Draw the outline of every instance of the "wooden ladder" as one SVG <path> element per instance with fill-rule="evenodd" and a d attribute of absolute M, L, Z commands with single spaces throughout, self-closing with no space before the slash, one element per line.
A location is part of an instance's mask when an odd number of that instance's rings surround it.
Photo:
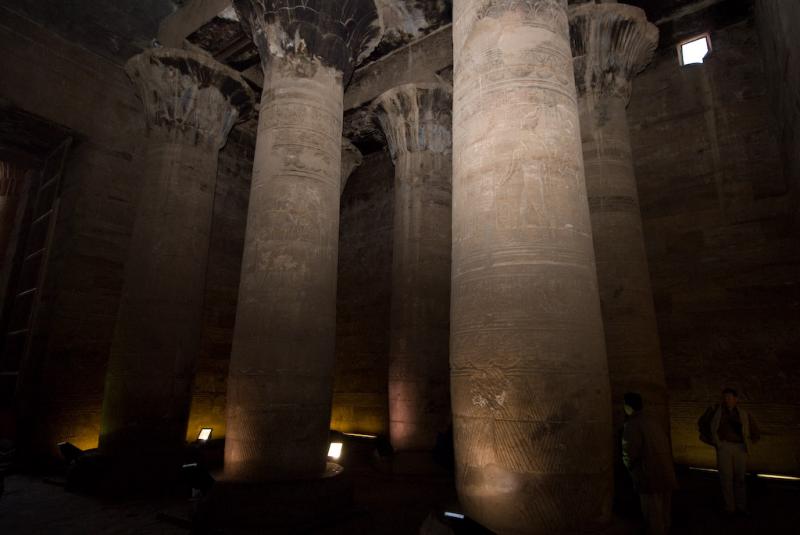
<path fill-rule="evenodd" d="M 30 353 L 37 313 L 41 298 L 41 292 L 45 279 L 59 207 L 63 168 L 73 139 L 67 138 L 45 159 L 35 189 L 31 189 L 30 197 L 34 202 L 27 207 L 26 223 L 27 233 L 21 236 L 24 246 L 14 279 L 14 288 L 8 293 L 8 299 L 13 300 L 6 309 L 7 316 L 4 322 L 6 329 L 2 342 L 2 351 L 0 355 L 0 399 L 4 404 L 14 399 L 19 385 L 19 376 Z"/>

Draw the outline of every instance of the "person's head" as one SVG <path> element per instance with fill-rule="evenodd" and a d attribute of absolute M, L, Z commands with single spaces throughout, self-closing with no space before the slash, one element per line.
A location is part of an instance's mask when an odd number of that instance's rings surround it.
<path fill-rule="evenodd" d="M 723 390 L 722 393 L 723 403 L 728 409 L 732 409 L 736 407 L 738 399 L 738 394 L 736 390 L 728 387 Z"/>
<path fill-rule="evenodd" d="M 641 411 L 643 408 L 643 401 L 641 395 L 633 392 L 629 392 L 624 394 L 623 400 L 624 402 L 624 410 L 627 415 L 630 416 Z"/>

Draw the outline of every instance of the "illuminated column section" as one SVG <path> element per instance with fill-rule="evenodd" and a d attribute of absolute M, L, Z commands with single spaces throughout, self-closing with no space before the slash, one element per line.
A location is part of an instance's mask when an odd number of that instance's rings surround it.
<path fill-rule="evenodd" d="M 391 443 L 396 450 L 433 450 L 438 433 L 446 431 L 450 421 L 448 349 L 450 288 L 452 147 L 451 140 L 452 108 L 452 89 L 448 86 L 437 84 L 409 84 L 392 89 L 380 96 L 373 105 L 386 137 L 395 168 L 395 194 L 390 351 L 389 364 L 389 411 Z"/>
<path fill-rule="evenodd" d="M 155 471 L 178 458 L 184 445 L 195 360 L 200 350 L 203 300 L 218 155 L 233 125 L 251 115 L 255 97 L 239 74 L 202 54 L 182 50 L 161 48 L 149 50 L 130 59 L 125 67 L 145 107 L 146 141 L 142 157 L 141 189 L 126 267 L 124 285 L 109 359 L 102 414 L 100 449 L 104 454 L 121 459 L 135 471 L 140 460 Z"/>
<path fill-rule="evenodd" d="M 497 533 L 571 533 L 588 530 L 610 518 L 612 450 L 610 394 L 590 222 L 581 151 L 580 128 L 573 73 L 566 0 L 499 0 L 489 3 L 454 0 L 453 227 L 451 317 L 451 383 L 458 496 L 467 513 Z"/>
<path fill-rule="evenodd" d="M 570 20 L 574 51 L 574 69 L 578 93 L 585 169 L 612 393 L 615 430 L 623 424 L 622 396 L 627 390 L 642 393 L 648 411 L 660 418 L 668 428 L 669 423 L 666 387 L 644 241 L 626 113 L 631 91 L 631 79 L 650 62 L 658 41 L 658 31 L 641 9 L 623 4 L 584 4 L 571 9 Z"/>
<path fill-rule="evenodd" d="M 368 55 L 383 35 L 373 0 L 338 2 L 309 2 L 302 0 L 236 0 L 234 4 L 239 17 L 259 48 L 265 79 L 260 111 L 237 312 L 229 374 L 225 463 L 225 478 L 230 481 L 260 481 L 322 475 L 326 467 L 333 378 L 339 210 L 342 170 L 343 83 L 349 78 L 355 65 Z"/>
<path fill-rule="evenodd" d="M 347 139 L 343 137 L 341 144 L 341 154 L 342 152 L 341 169 L 340 196 L 342 195 L 350 175 L 363 163 L 363 157 L 360 151 Z"/>

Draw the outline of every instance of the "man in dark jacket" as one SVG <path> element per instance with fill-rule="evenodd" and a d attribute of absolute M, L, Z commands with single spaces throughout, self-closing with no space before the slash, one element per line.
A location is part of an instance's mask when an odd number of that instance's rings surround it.
<path fill-rule="evenodd" d="M 754 444 L 760 440 L 760 431 L 756 422 L 750 413 L 738 406 L 738 393 L 733 388 L 725 388 L 722 393 L 723 399 L 721 404 L 710 407 L 698 422 L 701 440 L 712 445 L 716 448 L 717 462 L 726 512 L 730 514 L 737 512 L 747 514 L 745 481 L 747 458 Z"/>
<path fill-rule="evenodd" d="M 674 469 L 671 446 L 668 436 L 661 423 L 649 417 L 644 410 L 642 398 L 638 393 L 625 393 L 624 398 L 624 407 L 627 417 L 623 430 L 622 446 L 623 462 L 630 473 L 635 487 L 640 496 L 641 507 L 647 526 L 647 533 L 653 535 L 662 535 L 668 533 L 671 522 L 671 498 L 673 490 L 678 487 Z"/>

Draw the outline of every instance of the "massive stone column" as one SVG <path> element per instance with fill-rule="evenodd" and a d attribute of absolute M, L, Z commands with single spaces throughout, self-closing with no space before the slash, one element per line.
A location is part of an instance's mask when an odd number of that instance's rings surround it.
<path fill-rule="evenodd" d="M 390 90 L 378 97 L 373 106 L 386 137 L 395 168 L 395 194 L 390 351 L 389 362 L 389 414 L 391 443 L 396 450 L 432 450 L 438 433 L 446 430 L 450 420 L 448 352 L 450 279 L 452 147 L 451 143 L 452 89 L 442 84 L 408 84 Z"/>
<path fill-rule="evenodd" d="M 146 140 L 141 163 L 141 188 L 125 274 L 125 279 L 109 360 L 102 415 L 100 446 L 102 453 L 123 459 L 131 468 L 140 464 L 137 459 L 157 470 L 175 460 L 184 444 L 194 368 L 201 340 L 202 308 L 218 155 L 232 126 L 252 113 L 254 96 L 239 74 L 199 53 L 164 48 L 149 50 L 131 59 L 125 67 L 145 106 Z"/>
<path fill-rule="evenodd" d="M 626 113 L 631 91 L 631 79 L 648 64 L 658 43 L 658 29 L 647 21 L 645 13 L 637 7 L 616 4 L 584 4 L 570 9 L 575 75 L 578 92 L 585 170 L 603 316 L 613 403 L 615 429 L 619 430 L 623 422 L 622 397 L 627 390 L 643 394 L 646 406 L 669 427 L 667 395 L 653 300 L 648 269 Z"/>
<path fill-rule="evenodd" d="M 496 0 L 490 3 L 454 0 L 453 233 L 451 328 L 451 380 L 458 493 L 467 513 L 498 533 L 575 533 L 607 520 L 610 514 L 612 450 L 609 384 L 581 148 L 566 0 Z"/>
<path fill-rule="evenodd" d="M 369 54 L 380 38 L 381 28 L 373 0 L 338 2 L 308 2 L 301 0 L 236 0 L 233 4 L 260 51 L 265 80 L 262 97 L 237 312 L 229 374 L 225 474 L 229 481 L 259 481 L 320 475 L 325 470 L 331 405 L 334 351 L 342 122 L 343 118 L 343 86 L 356 64 Z"/>

